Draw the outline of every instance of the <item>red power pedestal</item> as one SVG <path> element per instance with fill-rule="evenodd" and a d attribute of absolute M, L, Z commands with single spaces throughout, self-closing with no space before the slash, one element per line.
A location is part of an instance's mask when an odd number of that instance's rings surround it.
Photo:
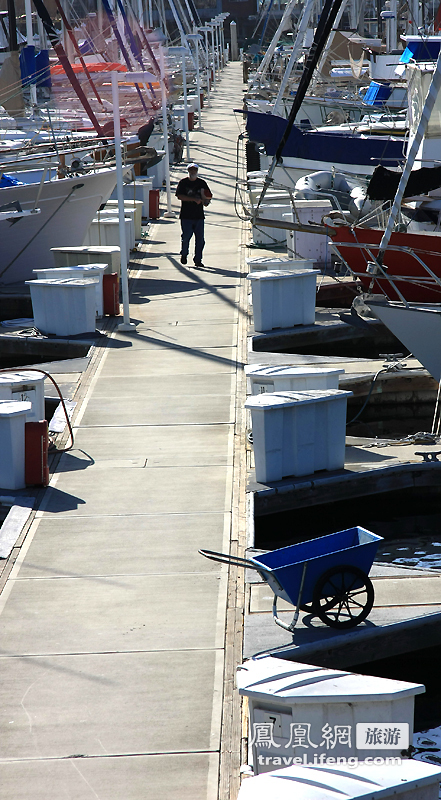
<path fill-rule="evenodd" d="M 48 422 L 45 420 L 42 421 L 25 423 L 25 481 L 26 485 L 30 486 L 34 485 L 47 486 L 49 482 L 48 451 L 49 444 L 48 427 Z"/>
<path fill-rule="evenodd" d="M 192 111 L 188 112 L 188 129 L 189 131 L 193 131 L 194 129 L 194 113 L 195 112 Z"/>
<path fill-rule="evenodd" d="M 200 105 L 201 111 L 204 107 L 204 93 L 202 90 L 200 93 Z"/>
<path fill-rule="evenodd" d="M 160 215 L 159 207 L 160 189 L 151 189 L 149 192 L 149 215 L 150 219 L 158 219 Z"/>
<path fill-rule="evenodd" d="M 105 273 L 103 276 L 103 315 L 118 316 L 120 312 L 119 293 L 119 279 L 117 273 Z"/>

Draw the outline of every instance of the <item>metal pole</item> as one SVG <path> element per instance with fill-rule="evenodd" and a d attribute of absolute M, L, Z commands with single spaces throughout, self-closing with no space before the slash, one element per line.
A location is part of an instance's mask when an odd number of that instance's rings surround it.
<path fill-rule="evenodd" d="M 34 56 L 35 54 L 34 41 L 33 36 L 32 17 L 31 0 L 25 0 L 26 27 L 27 45 L 34 48 Z M 37 104 L 37 89 L 34 75 L 33 81 L 30 85 L 30 99 L 33 106 Z"/>
<path fill-rule="evenodd" d="M 186 65 L 186 54 L 185 51 L 182 55 L 182 65 L 183 81 L 184 103 L 184 124 L 186 139 L 186 153 L 187 161 L 190 162 L 189 134 L 188 106 L 187 95 Z"/>
<path fill-rule="evenodd" d="M 124 321 L 118 326 L 118 330 L 129 331 L 136 328 L 135 324 L 130 322 L 129 299 L 127 254 L 126 245 L 125 217 L 124 210 L 123 183 L 122 156 L 121 151 L 121 136 L 119 107 L 118 74 L 114 70 L 111 74 L 114 129 L 115 156 L 117 177 L 117 189 L 120 245 L 121 276 L 123 303 Z"/>
<path fill-rule="evenodd" d="M 167 205 L 167 212 L 163 216 L 173 216 L 171 205 L 170 165 L 169 162 L 168 136 L 167 117 L 167 99 L 165 81 L 165 71 L 163 47 L 160 44 L 159 49 L 160 81 L 161 87 L 162 120 L 163 136 L 165 155 L 165 173 L 166 183 Z"/>
<path fill-rule="evenodd" d="M 224 24 L 226 19 L 227 19 L 229 15 L 228 11 L 221 14 L 222 18 L 221 26 L 220 30 L 221 34 L 222 58 L 222 63 L 225 68 L 227 61 L 226 54 L 225 39 L 225 35 Z"/>
<path fill-rule="evenodd" d="M 291 15 L 291 13 L 297 3 L 297 0 L 290 0 L 286 6 L 276 32 L 269 46 L 266 51 L 262 61 L 256 72 L 253 84 L 257 85 L 259 81 L 264 75 L 274 53 L 279 41 L 281 34 L 285 30 L 286 24 Z M 236 34 L 236 54 L 237 52 L 237 32 Z M 237 54 L 234 58 L 232 54 L 232 60 L 237 60 Z M 232 50 L 233 52 L 233 38 L 232 41 Z M 231 28 L 233 23 L 229 23 Z"/>
<path fill-rule="evenodd" d="M 301 18 L 299 22 L 291 56 L 285 71 L 273 109 L 274 114 L 279 113 L 279 109 L 282 102 L 283 96 L 293 68 L 298 59 L 303 43 L 304 35 L 307 29 L 313 10 L 315 4 L 315 0 L 306 0 L 303 10 Z"/>
<path fill-rule="evenodd" d="M 377 259 L 378 264 L 382 265 L 385 252 L 389 242 L 401 204 L 410 173 L 414 165 L 415 160 L 427 129 L 430 117 L 441 88 L 441 51 L 440 51 L 427 95 L 425 101 L 418 126 L 413 140 L 409 149 L 405 166 L 399 182 L 387 225 L 380 244 Z"/>
<path fill-rule="evenodd" d="M 141 27 L 144 27 L 144 13 L 143 4 L 142 0 L 138 0 L 138 21 Z"/>
<path fill-rule="evenodd" d="M 220 80 L 220 63 L 219 42 L 219 21 L 217 20 L 215 25 L 216 39 L 216 51 L 215 49 L 216 55 L 216 68 L 218 73 L 218 77 Z"/>
<path fill-rule="evenodd" d="M 180 35 L 182 44 L 185 45 L 186 43 L 186 36 L 180 19 L 175 6 L 174 0 L 169 0 L 169 4 L 176 24 L 178 28 Z"/>
<path fill-rule="evenodd" d="M 201 97 L 200 99 L 201 91 L 200 81 L 199 60 L 199 42 L 202 38 L 199 34 L 196 33 L 188 35 L 188 39 L 194 42 L 195 46 L 196 66 L 196 76 L 197 92 L 198 114 L 198 129 L 202 128 L 201 127 Z"/>
<path fill-rule="evenodd" d="M 196 74 L 197 94 L 198 116 L 198 126 L 199 130 L 202 126 L 201 113 L 201 88 L 200 81 L 199 58 L 199 34 L 195 34 L 198 38 L 195 39 L 196 61 Z"/>
<path fill-rule="evenodd" d="M 186 61 L 185 61 L 188 50 L 186 47 L 168 47 L 168 53 L 171 54 L 180 55 L 182 59 L 183 90 L 184 98 L 184 126 L 186 142 L 186 157 L 189 162 L 190 160 L 189 137 L 188 112 L 187 90 L 186 77 Z"/>
<path fill-rule="evenodd" d="M 232 61 L 238 61 L 238 53 L 237 30 L 237 25 L 235 21 L 231 21 L 230 24 L 231 51 L 230 56 Z M 291 0 L 291 4 L 295 2 L 295 0 Z"/>
<path fill-rule="evenodd" d="M 211 40 L 212 62 L 212 68 L 210 64 L 210 76 L 212 72 L 213 78 L 213 92 L 216 88 L 216 76 L 215 45 L 215 35 L 214 30 L 215 26 L 214 22 L 210 22 Z"/>
<path fill-rule="evenodd" d="M 210 29 L 208 25 L 198 29 L 204 31 L 205 39 L 205 57 L 206 67 L 207 89 L 207 106 L 211 108 L 210 95 L 210 81 L 211 83 L 210 74 L 210 69 L 209 65 L 210 57 L 208 33 Z"/>
<path fill-rule="evenodd" d="M 220 29 L 221 37 L 222 58 L 223 67 L 224 65 L 224 68 L 226 64 L 225 51 L 225 44 L 224 25 L 224 21 L 223 19 L 222 24 Z"/>

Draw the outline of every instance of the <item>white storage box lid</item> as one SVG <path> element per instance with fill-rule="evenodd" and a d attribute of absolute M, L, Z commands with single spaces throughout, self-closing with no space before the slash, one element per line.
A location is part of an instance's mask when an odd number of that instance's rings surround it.
<path fill-rule="evenodd" d="M 280 269 L 283 269 L 284 265 L 294 264 L 298 262 L 303 265 L 306 262 L 313 264 L 313 261 L 310 259 L 293 259 L 286 257 L 278 257 L 275 256 L 271 257 L 261 257 L 247 258 L 246 263 L 250 266 L 254 266 L 263 265 L 264 267 L 268 264 L 276 264 L 280 266 Z"/>
<path fill-rule="evenodd" d="M 78 269 L 83 270 L 84 273 L 89 272 L 92 276 L 94 271 L 104 273 L 107 268 L 107 264 L 97 263 L 90 263 L 82 265 L 78 265 Z"/>
<path fill-rule="evenodd" d="M 256 272 L 249 273 L 246 277 L 250 280 L 255 281 L 284 279 L 285 278 L 298 279 L 299 277 L 312 275 L 316 278 L 318 273 L 317 270 L 281 270 L 263 270 Z"/>
<path fill-rule="evenodd" d="M 26 413 L 30 411 L 32 406 L 32 403 L 28 401 L 22 401 L 0 400 L 0 416 L 6 416 L 10 417 Z"/>
<path fill-rule="evenodd" d="M 109 254 L 118 253 L 119 255 L 120 249 L 118 246 L 96 245 L 84 245 L 82 246 L 61 247 L 51 248 L 51 251 L 71 253 L 76 253 Z"/>
<path fill-rule="evenodd" d="M 295 392 L 293 391 L 265 393 L 249 397 L 244 404 L 246 408 L 267 408 L 288 407 L 303 404 L 337 400 L 346 397 L 352 396 L 353 392 L 335 389 L 307 390 Z"/>
<path fill-rule="evenodd" d="M 56 267 L 41 269 L 34 269 L 33 272 L 41 275 L 44 277 L 41 279 L 46 279 L 51 277 L 56 278 L 58 275 L 60 279 L 63 279 L 63 275 L 66 276 L 72 275 L 72 271 L 77 271 L 82 272 L 87 265 L 74 265 L 70 266 L 60 267 Z M 107 265 L 103 265 L 104 267 Z"/>
<path fill-rule="evenodd" d="M 45 285 L 53 287 L 68 286 L 68 287 L 77 288 L 89 285 L 94 285 L 98 283 L 98 278 L 72 278 L 70 279 L 40 279 L 24 282 L 28 285 Z"/>
<path fill-rule="evenodd" d="M 347 765 L 319 766 L 293 766 L 243 780 L 237 800 L 313 800 L 334 800 L 339 797 L 349 800 L 378 800 L 409 792 L 409 798 L 411 792 L 437 782 L 441 776 L 441 769 L 435 766 L 409 759 L 403 759 L 400 764 L 376 766 L 359 762 L 357 768 L 351 769 Z"/>
<path fill-rule="evenodd" d="M 294 698 L 303 704 L 329 703 L 330 701 L 338 703 L 385 701 L 425 693 L 424 685 L 329 669 L 268 656 L 262 658 L 250 659 L 237 669 L 237 684 L 240 694 L 265 702 L 277 700 L 280 704 L 292 705 Z"/>
<path fill-rule="evenodd" d="M 43 373 L 37 373 L 37 372 L 22 370 L 24 371 L 13 371 L 0 373 L 0 383 L 8 385 L 12 385 L 16 384 L 20 385 L 28 383 L 36 383 L 40 381 L 44 381 L 45 377 Z"/>
<path fill-rule="evenodd" d="M 98 224 L 119 225 L 119 213 L 117 209 L 113 215 L 111 210 L 107 210 L 102 212 L 103 216 L 95 217 L 92 221 L 93 224 Z M 124 218 L 126 222 L 132 222 L 132 218 L 129 210 L 125 210 L 124 214 Z"/>
<path fill-rule="evenodd" d="M 245 365 L 244 369 L 246 376 L 267 377 L 265 378 L 280 377 L 307 377 L 317 375 L 339 375 L 345 372 L 344 368 L 329 368 L 299 367 L 279 365 L 267 366 L 269 365 Z"/>

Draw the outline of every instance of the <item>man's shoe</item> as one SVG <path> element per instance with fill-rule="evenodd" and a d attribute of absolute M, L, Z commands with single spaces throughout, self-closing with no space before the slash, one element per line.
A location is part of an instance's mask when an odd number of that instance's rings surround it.
<path fill-rule="evenodd" d="M 187 257 L 183 255 L 181 255 L 180 259 L 180 263 L 184 265 L 188 264 L 187 263 Z"/>
<path fill-rule="evenodd" d="M 194 261 L 194 263 L 195 267 L 204 268 L 204 263 L 203 265 L 202 261 Z"/>

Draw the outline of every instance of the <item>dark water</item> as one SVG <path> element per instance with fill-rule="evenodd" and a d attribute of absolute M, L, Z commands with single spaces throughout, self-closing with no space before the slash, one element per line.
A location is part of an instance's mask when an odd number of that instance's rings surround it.
<path fill-rule="evenodd" d="M 377 559 L 383 561 L 441 569 L 441 485 L 420 489 L 409 489 L 362 497 L 255 518 L 255 547 L 263 549 L 276 549 L 296 542 L 308 540 L 359 525 L 386 539 L 380 546 Z"/>
<path fill-rule="evenodd" d="M 441 725 L 436 727 L 427 729 L 423 732 L 414 734 L 413 743 L 415 750 L 413 754 L 413 758 L 427 763 L 434 766 L 441 768 Z M 441 799 L 441 786 L 440 784 L 439 795 Z"/>
<path fill-rule="evenodd" d="M 434 486 L 421 489 L 412 489 L 392 492 L 256 518 L 255 523 L 255 547 L 263 549 L 273 549 L 359 525 L 385 538 L 378 549 L 376 561 L 421 568 L 441 570 L 441 487 Z M 441 645 L 398 656 L 352 666 L 350 670 L 365 674 L 424 684 L 427 692 L 415 698 L 415 732 L 414 746 L 418 749 L 415 757 L 441 767 Z"/>
<path fill-rule="evenodd" d="M 441 570 L 441 532 L 437 535 L 420 535 L 415 536 L 410 540 L 405 538 L 399 539 L 394 539 L 387 543 L 382 544 L 378 549 L 376 561 L 420 568 Z"/>
<path fill-rule="evenodd" d="M 342 340 L 320 342 L 305 346 L 297 344 L 292 348 L 284 349 L 278 346 L 278 351 L 284 353 L 336 357 L 376 359 L 381 358 L 383 354 L 388 353 L 394 354 L 399 353 L 405 356 L 409 355 L 409 352 L 400 341 L 385 329 L 384 335 L 380 336 L 367 335 L 363 338 L 355 338 L 351 336 L 351 326 L 348 325 L 348 339 Z"/>

